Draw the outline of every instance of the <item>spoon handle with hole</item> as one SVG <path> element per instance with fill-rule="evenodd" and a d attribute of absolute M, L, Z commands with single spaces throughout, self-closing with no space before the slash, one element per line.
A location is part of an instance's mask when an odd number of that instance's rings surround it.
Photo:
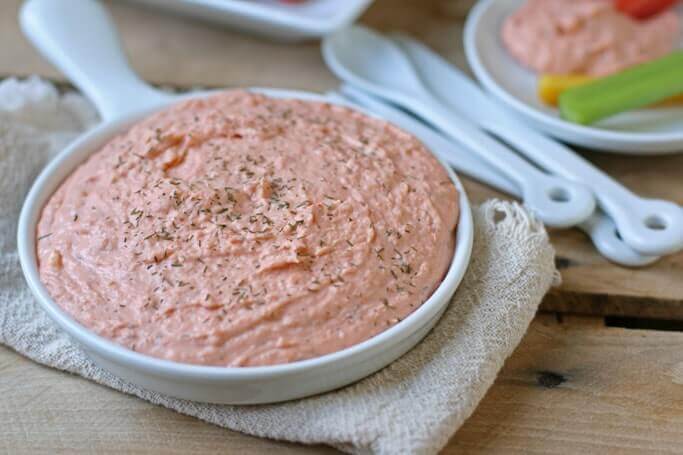
<path fill-rule="evenodd" d="M 504 145 L 485 133 L 468 120 L 442 104 L 426 92 L 416 96 L 405 97 L 402 104 L 404 108 L 413 112 L 448 136 L 460 142 L 493 167 L 519 185 L 522 191 L 523 199 L 547 225 L 554 227 L 570 227 L 582 222 L 592 214 L 595 208 L 595 201 L 591 193 L 582 186 L 552 175 L 545 174 L 530 164 Z"/>
<path fill-rule="evenodd" d="M 525 204 L 533 208 L 537 216 L 547 224 L 556 227 L 567 227 L 575 225 L 588 218 L 594 212 L 595 202 L 592 192 L 583 185 L 560 177 L 544 173 L 456 112 L 437 101 L 424 86 L 408 58 L 394 42 L 367 28 L 360 26 L 351 26 L 326 37 L 321 46 L 323 57 L 328 66 L 341 80 L 412 112 L 446 134 L 468 146 L 468 148 L 520 186 Z"/>
<path fill-rule="evenodd" d="M 454 109 L 458 110 L 488 131 L 502 138 L 531 160 L 548 171 L 585 184 L 592 189 L 602 208 L 612 218 L 625 242 L 644 255 L 662 255 L 680 250 L 683 246 L 683 214 L 678 205 L 668 201 L 642 198 L 636 195 L 565 146 L 533 130 L 507 113 L 486 94 L 479 86 L 453 66 L 425 46 L 412 39 L 401 36 L 395 39 L 412 61 L 420 76 L 434 95 Z M 454 87 L 462 88 L 455 91 Z"/>
<path fill-rule="evenodd" d="M 332 101 L 343 102 L 361 106 L 415 135 L 436 155 L 460 172 L 510 195 L 519 197 L 522 191 L 508 179 L 466 150 L 459 144 L 449 140 L 417 119 L 351 86 L 342 86 L 339 93 L 328 93 L 327 95 Z M 645 256 L 638 253 L 623 242 L 617 234 L 613 221 L 599 210 L 577 226 L 590 237 L 596 248 L 602 255 L 611 261 L 624 266 L 635 267 L 649 265 L 660 258 L 653 256 Z"/>

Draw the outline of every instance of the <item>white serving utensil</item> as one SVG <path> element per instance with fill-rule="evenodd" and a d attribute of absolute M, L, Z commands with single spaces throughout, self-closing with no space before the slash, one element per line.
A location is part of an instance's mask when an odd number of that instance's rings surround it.
<path fill-rule="evenodd" d="M 678 205 L 670 201 L 642 198 L 632 192 L 564 145 L 536 131 L 506 111 L 474 82 L 459 70 L 422 44 L 406 36 L 399 36 L 394 39 L 410 59 L 424 83 L 437 98 L 473 121 L 483 129 L 503 139 L 532 161 L 549 172 L 583 183 L 592 189 L 601 207 L 612 219 L 624 241 L 634 249 L 645 255 L 662 255 L 680 250 L 683 246 L 683 213 Z"/>
<path fill-rule="evenodd" d="M 447 138 L 412 116 L 358 89 L 348 85 L 342 85 L 338 91 L 326 94 L 331 99 L 338 102 L 345 101 L 362 107 L 377 114 L 418 137 L 429 149 L 459 172 L 508 194 L 519 197 L 521 192 L 518 186 L 459 144 Z M 641 267 L 655 262 L 659 257 L 640 254 L 628 246 L 620 237 L 612 220 L 597 208 L 593 215 L 577 226 L 589 236 L 598 251 L 609 260 L 617 264 L 630 267 Z"/>
<path fill-rule="evenodd" d="M 424 85 L 406 56 L 395 43 L 363 27 L 352 26 L 327 37 L 323 42 L 322 50 L 325 61 L 333 72 L 345 82 L 409 110 L 466 146 L 520 187 L 524 203 L 534 210 L 538 217 L 550 226 L 557 227 L 573 226 L 587 219 L 595 210 L 595 200 L 591 191 L 583 185 L 555 176 L 546 174 L 526 161 L 500 142 L 485 133 L 470 121 L 436 99 Z"/>

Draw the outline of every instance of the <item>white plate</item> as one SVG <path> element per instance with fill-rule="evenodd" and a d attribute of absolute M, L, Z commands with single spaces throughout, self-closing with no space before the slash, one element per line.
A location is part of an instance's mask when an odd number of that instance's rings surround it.
<path fill-rule="evenodd" d="M 355 21 L 367 8 L 373 0 L 306 0 L 299 4 L 285 4 L 277 0 L 131 0 L 138 2 L 226 25 L 243 31 L 276 39 L 290 41 L 322 37 Z"/>
<path fill-rule="evenodd" d="M 481 0 L 472 10 L 467 20 L 464 34 L 465 50 L 470 65 L 475 75 L 483 86 L 502 102 L 506 109 L 510 109 L 535 128 L 559 139 L 576 145 L 606 151 L 645 155 L 682 152 L 683 148 L 683 106 L 642 110 L 620 114 L 591 126 L 584 126 L 571 123 L 560 118 L 558 110 L 543 104 L 537 96 L 537 78 L 536 74 L 522 66 L 510 56 L 500 40 L 500 29 L 505 18 L 524 4 L 525 0 Z"/>

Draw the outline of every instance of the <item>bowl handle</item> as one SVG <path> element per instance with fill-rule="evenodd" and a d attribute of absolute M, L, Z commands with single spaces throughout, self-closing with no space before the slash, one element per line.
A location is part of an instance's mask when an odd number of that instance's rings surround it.
<path fill-rule="evenodd" d="M 168 103 L 172 96 L 148 85 L 133 72 L 122 50 L 116 30 L 112 21 L 104 7 L 94 0 L 70 0 L 66 2 L 50 0 L 28 0 L 21 9 L 19 19 L 23 32 L 40 52 L 59 69 L 94 102 L 98 111 L 105 121 L 114 120 L 127 114 Z"/>

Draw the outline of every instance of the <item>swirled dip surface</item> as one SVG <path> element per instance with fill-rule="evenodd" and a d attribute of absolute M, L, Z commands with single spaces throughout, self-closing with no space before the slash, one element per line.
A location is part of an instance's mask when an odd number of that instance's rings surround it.
<path fill-rule="evenodd" d="M 277 99 L 238 91 L 182 102 L 145 120 L 109 142 L 67 178 L 44 207 L 37 231 L 40 278 L 56 302 L 86 327 L 133 350 L 166 359 L 196 364 L 242 366 L 283 363 L 322 355 L 359 343 L 397 323 L 419 307 L 441 282 L 452 258 L 458 207 L 456 189 L 436 159 L 414 137 L 389 124 L 342 107 L 321 103 Z"/>
<path fill-rule="evenodd" d="M 610 0 L 528 0 L 522 7 L 506 19 L 502 28 L 502 39 L 508 50 L 518 61 L 536 71 L 541 73 L 605 75 L 664 56 L 676 48 L 680 40 L 680 19 L 675 11 L 670 10 L 644 21 L 636 20 L 616 10 Z"/>

